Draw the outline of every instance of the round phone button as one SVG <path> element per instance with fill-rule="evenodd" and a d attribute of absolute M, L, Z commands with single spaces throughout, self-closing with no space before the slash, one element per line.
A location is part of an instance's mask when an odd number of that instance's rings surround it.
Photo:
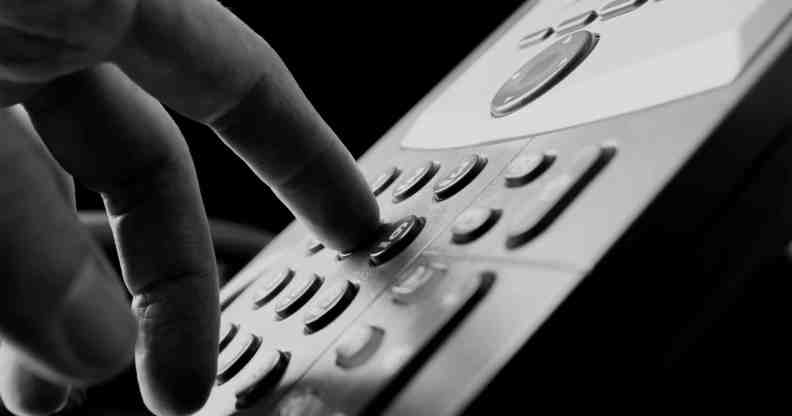
<path fill-rule="evenodd" d="M 259 288 L 255 295 L 254 305 L 254 309 L 260 308 L 279 294 L 291 281 L 294 275 L 294 271 L 288 268 L 278 272 L 270 274 Z"/>
<path fill-rule="evenodd" d="M 336 357 L 336 365 L 344 369 L 349 369 L 363 365 L 366 362 L 372 357 L 379 347 L 384 336 L 384 330 L 378 327 L 369 325 L 356 325 L 347 331 L 341 338 L 335 349 Z"/>
<path fill-rule="evenodd" d="M 449 198 L 461 190 L 471 182 L 481 171 L 485 166 L 487 162 L 486 158 L 477 154 L 475 154 L 466 158 L 444 178 L 437 182 L 434 187 L 434 191 L 435 199 L 439 201 Z"/>
<path fill-rule="evenodd" d="M 343 281 L 337 283 L 319 297 L 315 303 L 308 309 L 304 317 L 304 324 L 309 332 L 314 332 L 323 328 L 343 312 L 351 303 L 357 293 L 357 286 L 353 283 L 349 281 Z"/>
<path fill-rule="evenodd" d="M 318 291 L 322 284 L 323 279 L 315 274 L 308 274 L 294 284 L 294 288 L 281 299 L 275 307 L 275 313 L 279 319 L 284 319 L 291 315 L 298 310 Z"/>
<path fill-rule="evenodd" d="M 552 155 L 536 153 L 526 153 L 520 155 L 511 162 L 507 168 L 505 174 L 505 182 L 507 187 L 517 187 L 522 186 L 534 181 L 546 171 L 553 163 L 556 158 Z"/>
<path fill-rule="evenodd" d="M 463 244 L 471 242 L 479 238 L 494 226 L 500 216 L 500 212 L 489 208 L 474 207 L 463 212 L 455 221 L 451 229 L 452 235 L 452 241 L 457 244 Z"/>
<path fill-rule="evenodd" d="M 432 161 L 430 161 L 414 170 L 395 187 L 393 191 L 393 202 L 396 203 L 403 201 L 413 195 L 429 182 L 439 169 L 439 163 Z"/>
<path fill-rule="evenodd" d="M 388 233 L 381 238 L 375 245 L 369 254 L 370 262 L 375 265 L 380 265 L 388 261 L 394 257 L 407 247 L 418 235 L 423 227 L 424 223 L 423 219 L 414 215 L 411 215 L 402 219 L 395 223 L 388 229 Z"/>
<path fill-rule="evenodd" d="M 372 192 L 374 196 L 378 196 L 383 192 L 397 179 L 401 172 L 401 170 L 395 167 L 392 167 L 387 170 L 379 175 L 370 185 Z"/>
<path fill-rule="evenodd" d="M 218 373 L 216 379 L 218 385 L 225 383 L 245 367 L 250 360 L 255 354 L 262 341 L 257 336 L 250 334 L 246 334 L 248 335 L 235 337 L 232 341 L 218 358 Z"/>

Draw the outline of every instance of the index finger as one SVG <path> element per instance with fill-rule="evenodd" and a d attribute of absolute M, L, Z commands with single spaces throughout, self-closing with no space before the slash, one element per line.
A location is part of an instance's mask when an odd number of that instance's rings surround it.
<path fill-rule="evenodd" d="M 267 43 L 216 0 L 152 0 L 139 2 L 127 36 L 113 55 L 113 60 L 144 89 L 175 110 L 193 119 L 209 124 L 222 138 L 324 243 L 342 250 L 354 249 L 372 235 L 379 224 L 379 211 L 373 196 L 350 154 L 309 102 L 279 57 Z"/>

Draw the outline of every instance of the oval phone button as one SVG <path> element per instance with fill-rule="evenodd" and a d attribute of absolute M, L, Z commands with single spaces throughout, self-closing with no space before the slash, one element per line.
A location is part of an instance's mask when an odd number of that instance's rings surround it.
<path fill-rule="evenodd" d="M 571 34 L 552 44 L 531 59 L 512 75 L 502 86 L 492 100 L 490 109 L 492 117 L 502 117 L 512 113 L 533 101 L 557 84 L 573 70 L 586 58 L 597 43 L 597 36 L 587 31 L 580 31 Z"/>

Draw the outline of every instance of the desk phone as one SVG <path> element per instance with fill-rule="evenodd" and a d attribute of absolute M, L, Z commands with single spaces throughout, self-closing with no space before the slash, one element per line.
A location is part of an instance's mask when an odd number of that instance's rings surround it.
<path fill-rule="evenodd" d="M 296 222 L 279 235 L 221 290 L 222 319 L 216 385 L 200 415 L 325 415 L 400 414 L 454 415 L 491 409 L 520 414 L 535 403 L 572 404 L 583 390 L 607 392 L 605 397 L 637 388 L 660 374 L 681 374 L 696 368 L 685 358 L 708 323 L 733 298 L 737 285 L 772 247 L 782 248 L 789 235 L 789 200 L 779 188 L 789 181 L 792 152 L 783 132 L 792 112 L 792 26 L 789 22 L 792 2 L 781 0 L 529 0 L 358 161 L 381 207 L 383 230 L 370 245 L 346 254 L 327 249 Z M 361 118 L 387 96 L 361 97 Z"/>

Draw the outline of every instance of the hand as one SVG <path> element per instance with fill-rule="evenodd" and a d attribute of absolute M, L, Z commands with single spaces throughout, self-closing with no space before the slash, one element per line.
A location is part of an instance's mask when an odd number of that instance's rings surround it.
<path fill-rule="evenodd" d="M 328 245 L 343 250 L 354 248 L 375 230 L 379 221 L 378 207 L 348 152 L 311 106 L 277 55 L 266 43 L 215 0 L 0 0 L 0 169 L 0 335 L 5 341 L 0 352 L 0 395 L 10 409 L 21 414 L 47 414 L 62 405 L 70 388 L 103 381 L 125 368 L 133 355 L 145 404 L 156 414 L 184 414 L 198 409 L 206 399 L 216 371 L 218 319 L 216 267 L 193 165 L 183 137 L 160 103 L 192 119 L 209 125 L 277 194 L 308 227 Z M 71 176 L 103 196 L 118 248 L 126 286 L 133 296 L 131 314 L 111 268 L 76 220 Z"/>

